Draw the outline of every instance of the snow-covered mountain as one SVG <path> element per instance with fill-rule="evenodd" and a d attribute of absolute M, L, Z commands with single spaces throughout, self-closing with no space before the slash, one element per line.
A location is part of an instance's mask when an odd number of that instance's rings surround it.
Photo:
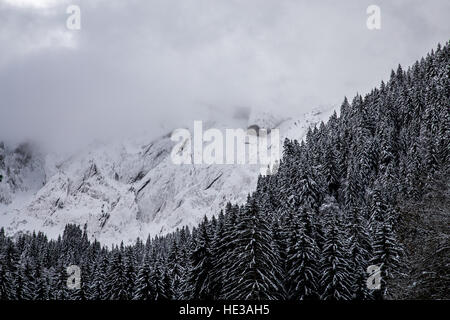
<path fill-rule="evenodd" d="M 111 143 L 99 143 L 66 158 L 60 155 L 39 153 L 32 145 L 24 144 L 14 150 L 0 144 L 0 174 L 3 178 L 0 184 L 0 224 L 10 234 L 34 230 L 44 231 L 51 237 L 58 236 L 67 223 L 86 224 L 88 234 L 106 244 L 134 242 L 137 237 L 145 239 L 149 235 L 164 234 L 184 225 L 195 226 L 205 215 L 210 216 L 218 213 L 228 201 L 235 203 L 243 203 L 249 193 L 255 189 L 258 175 L 261 169 L 259 165 L 215 165 L 174 164 L 170 155 L 175 145 L 170 133 L 156 139 L 141 138 Z M 242 127 L 279 128 L 281 141 L 286 137 L 302 139 L 309 126 L 328 119 L 330 112 L 311 112 L 295 118 L 281 119 L 267 113 L 250 114 L 244 119 L 235 119 L 233 124 L 222 122 L 211 122 L 206 126 L 220 129 Z"/>

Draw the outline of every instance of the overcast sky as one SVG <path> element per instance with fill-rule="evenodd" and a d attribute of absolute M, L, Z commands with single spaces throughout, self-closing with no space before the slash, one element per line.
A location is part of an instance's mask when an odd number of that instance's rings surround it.
<path fill-rule="evenodd" d="M 352 97 L 356 92 L 365 93 L 389 77 L 390 70 L 400 63 L 406 67 L 435 47 L 438 42 L 444 43 L 450 39 L 450 0 L 415 1 L 391 0 L 317 1 L 281 0 L 0 0 L 0 139 L 18 140 L 28 138 L 47 140 L 79 139 L 112 132 L 119 133 L 145 128 L 156 133 L 163 127 L 177 126 L 187 119 L 204 119 L 209 108 L 223 112 L 238 107 L 274 110 L 285 115 L 297 114 L 321 106 L 337 107 L 346 95 Z M 81 30 L 73 31 L 66 28 L 66 9 L 71 3 L 81 7 Z M 368 30 L 366 9 L 371 3 L 381 7 L 381 30 Z"/>

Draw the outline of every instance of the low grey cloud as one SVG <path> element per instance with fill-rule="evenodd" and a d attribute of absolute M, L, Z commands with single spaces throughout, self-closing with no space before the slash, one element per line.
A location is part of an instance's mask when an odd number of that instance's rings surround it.
<path fill-rule="evenodd" d="M 352 96 L 357 92 L 364 93 L 388 78 L 391 69 L 399 64 L 410 65 L 437 45 L 449 40 L 450 26 L 447 17 L 450 7 L 450 1 L 360 1 L 230 0 L 70 0 L 0 0 L 0 138 L 14 140 L 33 138 L 48 141 L 81 141 L 101 135 L 123 134 L 142 129 L 158 134 L 173 126 L 179 126 L 188 120 L 203 119 L 212 107 L 221 114 L 242 106 L 275 111 L 285 115 L 296 114 L 321 106 L 338 106 L 345 95 Z M 81 30 L 67 30 L 66 25 L 66 9 L 71 3 L 81 7 Z M 381 29 L 371 31 L 366 28 L 366 7 L 376 3 L 381 9 Z"/>

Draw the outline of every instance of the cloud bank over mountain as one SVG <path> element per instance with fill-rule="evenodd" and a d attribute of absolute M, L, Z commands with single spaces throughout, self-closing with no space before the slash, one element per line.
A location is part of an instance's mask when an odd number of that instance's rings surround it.
<path fill-rule="evenodd" d="M 302 113 L 321 105 L 335 106 L 341 102 L 344 95 L 352 96 L 357 92 L 366 92 L 388 77 L 385 66 L 408 65 L 437 43 L 447 41 L 450 28 L 446 15 L 450 8 L 449 1 L 378 1 L 381 11 L 381 30 L 371 31 L 366 28 L 366 7 L 372 3 L 364 1 L 319 2 L 303 1 L 209 1 L 205 0 L 187 1 L 154 0 L 148 1 L 90 0 L 56 1 L 0 0 L 0 119 L 0 135 L 3 139 L 20 140 L 30 137 L 59 145 L 82 141 L 95 137 L 121 135 L 125 132 L 145 129 L 156 134 L 194 119 L 203 119 L 209 114 L 232 113 L 232 108 L 247 107 L 278 111 L 285 114 Z M 67 7 L 70 3 L 81 7 L 81 30 L 74 31 L 66 29 Z"/>

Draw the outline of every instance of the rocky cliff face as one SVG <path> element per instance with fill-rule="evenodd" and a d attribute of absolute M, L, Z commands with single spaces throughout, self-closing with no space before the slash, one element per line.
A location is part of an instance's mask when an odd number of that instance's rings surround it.
<path fill-rule="evenodd" d="M 12 150 L 0 145 L 0 173 L 3 177 L 0 187 L 0 224 L 10 234 L 35 230 L 43 230 L 50 236 L 58 235 L 67 223 L 86 224 L 89 235 L 107 244 L 133 241 L 138 237 L 145 238 L 149 235 L 163 234 L 185 225 L 194 226 L 206 215 L 211 216 L 219 212 L 227 202 L 243 203 L 250 192 L 255 189 L 260 166 L 247 164 L 241 165 L 174 164 L 170 155 L 175 145 L 169 134 L 155 139 L 138 138 L 120 142 L 93 145 L 83 151 L 68 157 L 63 157 L 52 154 L 41 155 L 29 143 Z M 328 118 L 329 113 L 314 112 L 294 119 L 279 119 L 266 115 L 254 115 L 236 125 L 246 128 L 255 125 L 261 128 L 267 126 L 279 128 L 281 141 L 286 137 L 301 139 L 310 126 Z M 230 128 L 229 124 L 215 122 L 205 126 L 221 129 Z"/>

